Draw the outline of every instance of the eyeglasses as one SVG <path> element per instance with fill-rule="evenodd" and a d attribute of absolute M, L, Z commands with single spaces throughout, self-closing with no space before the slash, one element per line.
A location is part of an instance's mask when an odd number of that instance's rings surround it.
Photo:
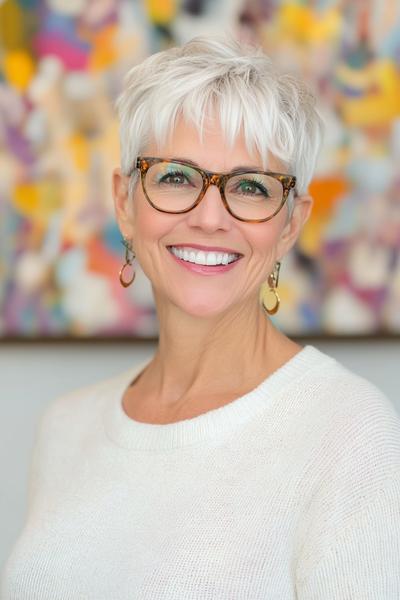
<path fill-rule="evenodd" d="M 135 165 L 140 171 L 144 195 L 151 206 L 160 212 L 178 214 L 185 213 L 196 207 L 201 201 L 210 185 L 216 185 L 219 189 L 222 201 L 227 211 L 235 218 L 241 221 L 257 223 L 267 221 L 273 218 L 283 207 L 290 191 L 296 185 L 296 178 L 292 175 L 254 170 L 237 170 L 227 173 L 215 173 L 202 169 L 187 162 L 179 160 L 173 160 L 151 157 L 138 157 Z"/>

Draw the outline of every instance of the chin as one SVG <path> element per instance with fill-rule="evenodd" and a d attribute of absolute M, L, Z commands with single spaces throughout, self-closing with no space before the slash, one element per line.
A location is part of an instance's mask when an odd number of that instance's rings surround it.
<path fill-rule="evenodd" d="M 181 310 L 189 316 L 201 319 L 214 318 L 224 314 L 231 308 L 231 302 L 227 301 L 226 297 L 213 300 L 209 297 L 202 299 L 198 297 L 192 297 L 185 299 L 181 298 L 173 303 Z"/>

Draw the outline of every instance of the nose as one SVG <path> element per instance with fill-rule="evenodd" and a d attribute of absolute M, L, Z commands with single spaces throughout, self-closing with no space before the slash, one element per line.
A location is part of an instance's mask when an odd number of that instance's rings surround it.
<path fill-rule="evenodd" d="M 231 227 L 233 218 L 224 207 L 221 195 L 219 189 L 216 184 L 212 181 L 203 197 L 197 206 L 188 213 L 188 224 L 193 227 L 199 227 L 209 234 L 220 229 L 228 231 Z"/>

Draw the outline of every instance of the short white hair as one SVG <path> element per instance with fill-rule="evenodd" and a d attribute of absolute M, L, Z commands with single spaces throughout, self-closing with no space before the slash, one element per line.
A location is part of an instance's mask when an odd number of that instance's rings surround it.
<path fill-rule="evenodd" d="M 280 71 L 260 48 L 247 45 L 228 37 L 198 36 L 180 47 L 174 47 L 150 56 L 127 73 L 124 88 L 116 103 L 120 121 L 121 168 L 125 175 L 131 174 L 137 158 L 152 138 L 159 145 L 166 141 L 173 131 L 177 118 L 181 116 L 195 125 L 202 136 L 205 118 L 213 114 L 219 118 L 223 132 L 229 144 L 233 144 L 239 132 L 243 131 L 248 152 L 258 151 L 262 158 L 264 170 L 268 168 L 268 152 L 281 161 L 288 173 L 295 175 L 297 180 L 296 189 L 298 194 L 305 194 L 312 177 L 322 138 L 322 122 L 317 110 L 314 96 L 299 76 Z"/>

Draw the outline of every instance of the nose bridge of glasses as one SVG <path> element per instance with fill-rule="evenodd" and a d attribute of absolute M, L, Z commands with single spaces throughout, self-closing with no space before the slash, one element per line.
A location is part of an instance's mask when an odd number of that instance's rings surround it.
<path fill-rule="evenodd" d="M 221 181 L 221 175 L 215 173 L 213 174 L 212 174 L 209 180 L 211 185 L 214 185 L 219 186 Z"/>
<path fill-rule="evenodd" d="M 223 182 L 224 178 L 224 176 L 223 175 L 219 173 L 205 172 L 206 174 L 207 185 L 206 186 L 206 190 L 208 189 L 210 185 L 214 185 L 220 189 L 218 190 L 221 190 L 221 186 Z"/>
<path fill-rule="evenodd" d="M 225 203 L 223 191 L 223 187 L 225 179 L 225 175 L 220 173 L 215 173 L 208 171 L 204 171 L 204 175 L 205 175 L 204 179 L 205 185 L 202 192 L 200 196 L 201 199 L 208 194 L 211 184 L 217 188 L 217 193 L 219 197 L 222 201 L 225 206 Z"/>

